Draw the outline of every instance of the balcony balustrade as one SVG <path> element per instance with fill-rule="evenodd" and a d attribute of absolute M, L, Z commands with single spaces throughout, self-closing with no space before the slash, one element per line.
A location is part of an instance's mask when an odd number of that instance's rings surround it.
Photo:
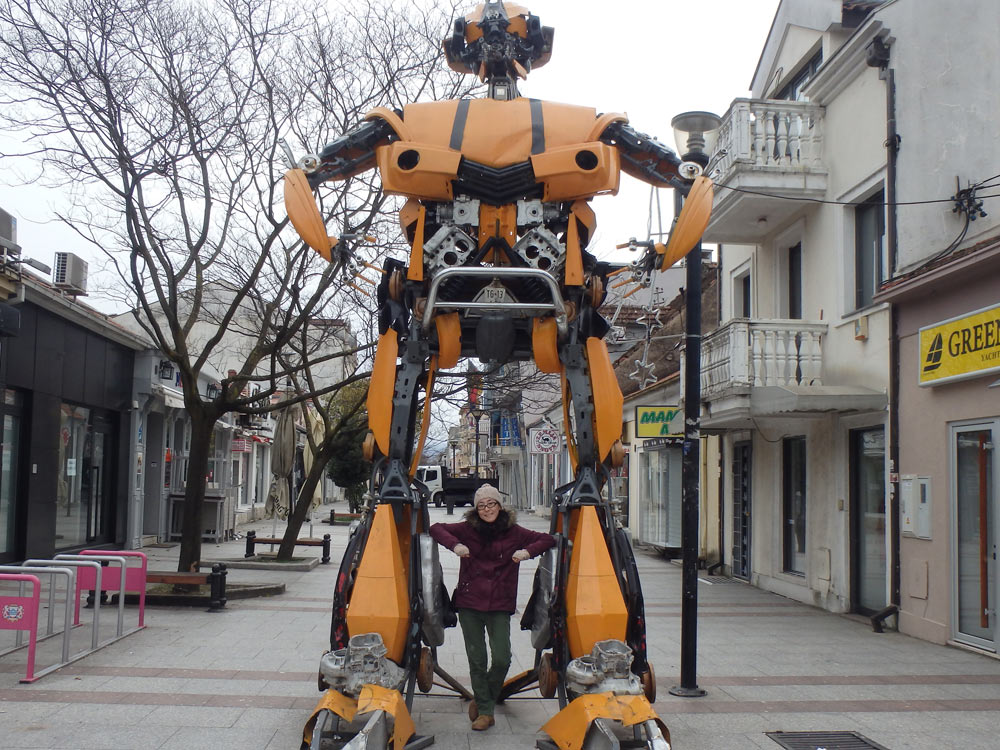
<path fill-rule="evenodd" d="M 772 386 L 820 386 L 823 361 L 822 340 L 827 330 L 827 323 L 796 320 L 764 320 L 734 319 L 707 336 L 702 343 L 702 398 L 707 401 L 725 395 L 744 393 L 755 387 Z"/>
<path fill-rule="evenodd" d="M 807 102 L 761 99 L 735 99 L 722 121 L 717 148 L 727 151 L 718 163 L 716 200 L 712 218 L 705 236 L 706 240 L 718 242 L 752 242 L 801 208 L 801 204 L 786 198 L 821 198 L 826 192 L 827 171 L 824 161 L 823 119 L 824 111 L 821 106 Z"/>

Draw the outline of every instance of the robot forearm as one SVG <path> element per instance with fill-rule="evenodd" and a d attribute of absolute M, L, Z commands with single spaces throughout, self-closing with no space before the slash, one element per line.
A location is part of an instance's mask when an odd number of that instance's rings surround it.
<path fill-rule="evenodd" d="M 307 171 L 307 176 L 310 186 L 314 188 L 324 182 L 332 180 L 342 180 L 375 167 L 375 148 L 390 141 L 395 135 L 391 126 L 384 120 L 378 118 L 364 121 L 353 130 L 337 138 L 326 145 L 319 155 L 319 162 L 313 171 Z"/>
<path fill-rule="evenodd" d="M 682 162 L 673 151 L 656 140 L 634 129 L 627 122 L 617 121 L 611 123 L 600 136 L 600 140 L 617 148 L 621 156 L 623 169 L 629 174 L 648 183 L 663 187 L 672 187 L 686 190 L 688 182 L 678 177 L 677 168 Z"/>

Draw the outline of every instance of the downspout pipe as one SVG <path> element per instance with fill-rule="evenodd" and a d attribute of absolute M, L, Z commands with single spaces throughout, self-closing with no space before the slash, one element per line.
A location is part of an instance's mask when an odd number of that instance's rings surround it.
<path fill-rule="evenodd" d="M 882 632 L 882 624 L 887 617 L 898 613 L 901 600 L 900 526 L 899 469 L 900 349 L 897 308 L 893 303 L 890 308 L 889 377 L 889 462 L 890 484 L 889 523 L 891 551 L 890 586 L 890 600 L 888 606 L 871 618 L 874 632 Z M 887 280 L 894 279 L 897 268 L 898 245 L 897 188 L 897 167 L 901 138 L 897 129 L 894 68 L 889 67 L 890 49 L 881 38 L 875 38 L 866 51 L 866 61 L 870 67 L 879 67 L 879 78 L 886 83 L 886 183 L 885 187 L 886 207 Z"/>

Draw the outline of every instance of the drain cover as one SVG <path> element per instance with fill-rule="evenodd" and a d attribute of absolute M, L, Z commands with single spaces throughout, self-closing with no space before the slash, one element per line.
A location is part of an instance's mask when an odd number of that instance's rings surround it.
<path fill-rule="evenodd" d="M 884 746 L 876 743 L 854 732 L 841 731 L 831 732 L 770 732 L 765 734 L 786 750 L 889 750 Z"/>

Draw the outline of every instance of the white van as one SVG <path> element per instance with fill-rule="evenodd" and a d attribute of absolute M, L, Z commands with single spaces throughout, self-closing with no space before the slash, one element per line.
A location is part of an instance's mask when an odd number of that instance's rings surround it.
<path fill-rule="evenodd" d="M 436 465 L 419 466 L 416 473 L 416 479 L 422 482 L 426 485 L 429 495 L 430 500 L 435 506 L 440 507 L 444 502 L 444 470 L 442 466 Z"/>

